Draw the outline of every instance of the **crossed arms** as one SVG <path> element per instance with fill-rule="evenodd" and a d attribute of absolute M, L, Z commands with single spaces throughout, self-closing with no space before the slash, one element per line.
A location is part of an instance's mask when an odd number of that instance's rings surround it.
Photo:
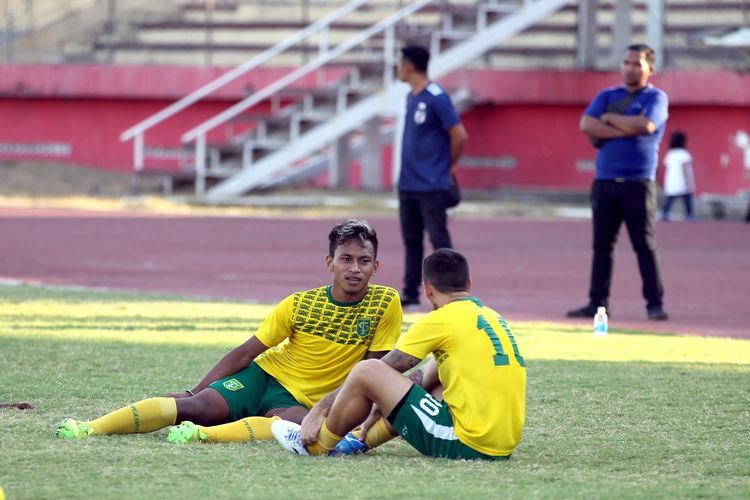
<path fill-rule="evenodd" d="M 604 113 L 598 118 L 589 115 L 585 115 L 580 119 L 579 129 L 590 136 L 597 139 L 608 139 L 651 134 L 656 131 L 656 126 L 652 120 L 644 115 L 623 115 L 615 113 Z"/>

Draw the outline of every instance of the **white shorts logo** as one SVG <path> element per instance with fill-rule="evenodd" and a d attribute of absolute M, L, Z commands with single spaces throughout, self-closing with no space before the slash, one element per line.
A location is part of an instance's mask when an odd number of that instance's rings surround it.
<path fill-rule="evenodd" d="M 458 440 L 458 439 L 454 432 L 454 428 L 452 427 L 442 425 L 435 422 L 424 412 L 420 409 L 412 405 L 410 406 L 420 420 L 426 432 L 437 438 L 450 441 Z"/>
<path fill-rule="evenodd" d="M 428 414 L 433 417 L 437 416 L 442 406 L 432 395 L 428 393 L 420 400 L 419 404 L 420 408 Z"/>

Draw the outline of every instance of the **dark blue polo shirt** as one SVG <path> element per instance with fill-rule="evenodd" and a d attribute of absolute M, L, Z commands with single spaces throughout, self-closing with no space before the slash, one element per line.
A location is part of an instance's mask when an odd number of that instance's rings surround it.
<path fill-rule="evenodd" d="M 427 192 L 449 190 L 451 158 L 451 141 L 447 131 L 461 121 L 447 93 L 437 83 L 431 82 L 417 95 L 408 92 L 401 158 L 401 167 L 398 187 L 400 191 Z"/>
<path fill-rule="evenodd" d="M 668 116 L 668 98 L 665 92 L 649 85 L 638 92 L 624 114 L 629 115 L 646 115 L 656 126 L 656 132 L 650 134 L 610 139 L 605 140 L 598 151 L 595 176 L 596 180 L 627 179 L 655 179 L 658 162 L 658 150 Z M 609 104 L 620 100 L 629 94 L 624 85 L 605 89 L 598 94 L 585 110 L 585 114 L 597 118 L 604 114 Z"/>

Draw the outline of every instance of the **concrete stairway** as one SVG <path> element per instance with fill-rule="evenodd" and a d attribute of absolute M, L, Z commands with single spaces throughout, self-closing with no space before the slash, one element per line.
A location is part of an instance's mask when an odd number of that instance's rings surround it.
<path fill-rule="evenodd" d="M 338 179 L 347 166 L 339 160 L 343 156 L 349 161 L 351 151 L 346 151 L 349 135 L 359 130 L 366 137 L 365 144 L 376 145 L 364 158 L 375 165 L 366 171 L 379 170 L 380 131 L 383 119 L 392 119 L 402 108 L 405 89 L 393 81 L 394 46 L 393 33 L 382 38 L 385 29 L 395 29 L 397 22 L 412 14 L 397 13 L 368 28 L 368 37 L 350 43 L 350 39 L 336 46 L 335 51 L 349 44 L 351 48 L 358 47 L 351 55 L 346 48 L 334 57 L 321 56 L 319 65 L 315 60 L 308 64 L 310 72 L 323 64 L 342 64 L 338 56 L 356 58 L 345 64 L 346 70 L 343 77 L 326 87 L 304 91 L 301 98 L 278 110 L 273 116 L 260 118 L 252 130 L 229 143 L 209 148 L 204 153 L 206 133 L 239 115 L 254 101 L 237 105 L 236 111 L 209 121 L 182 135 L 185 142 L 196 141 L 196 170 L 198 174 L 197 192 L 202 195 L 204 184 L 200 176 L 230 175 L 207 192 L 207 196 L 216 198 L 236 196 L 253 189 L 260 189 L 274 182 L 281 175 L 325 149 L 333 150 L 331 179 Z M 450 5 L 428 2 L 418 11 L 422 14 L 439 14 L 438 23 L 416 27 L 409 38 L 429 46 L 433 55 L 430 73 L 435 79 L 476 59 L 498 44 L 565 5 L 565 0 L 538 0 L 526 3 L 479 2 L 471 4 Z M 278 95 L 292 80 L 266 91 L 267 95 Z M 368 48 L 364 53 L 358 50 L 365 42 Z M 304 76 L 306 69 L 302 66 L 299 77 Z M 378 177 L 365 173 L 366 178 Z"/>

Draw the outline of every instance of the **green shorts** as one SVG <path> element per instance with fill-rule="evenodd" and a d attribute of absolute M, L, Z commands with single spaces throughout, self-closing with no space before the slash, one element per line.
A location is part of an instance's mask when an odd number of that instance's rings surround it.
<path fill-rule="evenodd" d="M 228 403 L 230 410 L 231 420 L 235 421 L 250 416 L 263 416 L 270 410 L 276 408 L 287 408 L 297 406 L 303 406 L 273 377 L 260 368 L 256 363 L 252 362 L 249 366 L 230 376 L 212 383 L 208 386 L 218 391 Z"/>
<path fill-rule="evenodd" d="M 453 419 L 447 406 L 438 401 L 421 387 L 414 384 L 410 390 L 387 418 L 398 434 L 421 453 L 428 456 L 441 458 L 464 459 L 507 460 L 511 456 L 494 456 L 483 454 L 460 442 L 454 433 Z"/>

